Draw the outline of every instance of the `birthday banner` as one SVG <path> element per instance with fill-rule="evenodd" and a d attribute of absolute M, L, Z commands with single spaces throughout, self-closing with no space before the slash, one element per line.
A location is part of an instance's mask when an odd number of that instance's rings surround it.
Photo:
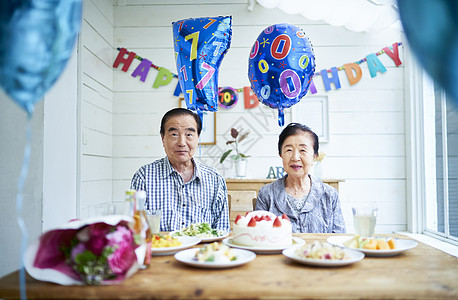
<path fill-rule="evenodd" d="M 333 83 L 336 90 L 341 88 L 341 85 L 338 71 L 344 70 L 351 87 L 359 82 L 362 77 L 361 63 L 366 62 L 368 67 L 371 78 L 377 77 L 377 72 L 383 73 L 388 71 L 378 57 L 385 53 L 392 59 L 396 67 L 400 66 L 402 63 L 399 57 L 398 47 L 402 45 L 402 42 L 393 43 L 391 47 L 385 47 L 378 52 L 369 54 L 364 58 L 352 63 L 347 63 L 339 67 L 333 67 L 316 72 L 313 76 L 321 76 L 326 91 L 331 90 L 331 83 Z M 112 68 L 117 68 L 122 64 L 122 71 L 127 72 L 134 59 L 140 60 L 140 63 L 130 75 L 135 78 L 139 76 L 141 81 L 145 82 L 147 76 L 150 69 L 153 68 L 159 71 L 153 83 L 153 88 L 157 88 L 170 84 L 173 78 L 179 77 L 165 68 L 157 66 L 147 59 L 139 56 L 134 52 L 130 52 L 124 48 L 117 48 L 119 51 Z M 245 109 L 249 109 L 254 108 L 259 105 L 259 101 L 249 86 L 235 89 L 231 87 L 225 87 L 219 88 L 219 106 L 226 108 L 232 108 L 238 101 L 238 93 L 243 91 Z M 312 78 L 310 88 L 311 94 L 316 94 L 317 90 Z M 174 93 L 177 98 L 181 93 L 181 89 L 179 83 L 177 83 Z"/>

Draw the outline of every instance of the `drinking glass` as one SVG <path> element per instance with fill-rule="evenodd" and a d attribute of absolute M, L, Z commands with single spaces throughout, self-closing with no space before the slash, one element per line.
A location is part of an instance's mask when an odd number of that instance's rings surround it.
<path fill-rule="evenodd" d="M 154 234 L 156 234 L 160 232 L 160 221 L 162 212 L 158 209 L 148 209 L 150 210 L 146 210 L 146 213 L 149 224 L 151 229 L 151 233 Z"/>
<path fill-rule="evenodd" d="M 90 206 L 89 209 L 89 213 L 91 217 L 98 217 L 103 216 L 114 215 L 116 212 L 116 206 L 112 203 L 101 203 L 103 204 L 98 204 Z"/>
<path fill-rule="evenodd" d="M 375 203 L 366 203 L 360 205 L 354 206 L 352 209 L 354 221 L 355 229 L 355 233 L 363 237 L 372 237 L 375 232 L 376 220 L 378 212 L 378 209 Z"/>

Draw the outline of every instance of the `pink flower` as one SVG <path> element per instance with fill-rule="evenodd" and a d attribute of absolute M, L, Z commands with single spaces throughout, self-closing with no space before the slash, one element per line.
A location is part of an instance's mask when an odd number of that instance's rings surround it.
<path fill-rule="evenodd" d="M 88 250 L 92 252 L 94 255 L 99 256 L 101 255 L 108 241 L 105 236 L 91 236 L 88 242 L 86 243 L 85 244 Z"/>
<path fill-rule="evenodd" d="M 97 256 L 101 255 L 104 249 L 108 242 L 106 235 L 111 226 L 108 225 L 104 223 L 97 223 L 95 224 L 91 224 L 89 227 L 89 238 L 87 242 L 85 244 L 87 249 Z"/>
<path fill-rule="evenodd" d="M 123 243 L 132 244 L 133 242 L 132 233 L 129 229 L 124 226 L 117 226 L 116 230 L 115 231 L 108 234 L 107 237 L 108 241 L 108 245 L 115 247 L 117 245 Z"/>
<path fill-rule="evenodd" d="M 117 248 L 114 253 L 108 256 L 108 262 L 109 266 L 113 273 L 118 274 L 123 274 L 129 270 L 129 269 L 137 260 L 132 243 L 127 243 L 123 242 L 119 244 Z"/>
<path fill-rule="evenodd" d="M 86 249 L 85 245 L 81 243 L 80 243 L 76 245 L 76 246 L 72 248 L 71 252 L 71 256 L 70 256 L 72 261 L 75 262 L 75 257 L 79 254 L 83 253 Z"/>
<path fill-rule="evenodd" d="M 105 236 L 108 232 L 109 230 L 113 228 L 113 226 L 105 223 L 97 223 L 89 225 L 90 234 L 94 236 Z"/>

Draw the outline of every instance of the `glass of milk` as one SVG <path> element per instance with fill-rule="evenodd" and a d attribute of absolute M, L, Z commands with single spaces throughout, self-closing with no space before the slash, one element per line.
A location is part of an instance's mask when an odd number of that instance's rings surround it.
<path fill-rule="evenodd" d="M 371 202 L 355 206 L 352 208 L 355 228 L 355 233 L 360 235 L 362 237 L 371 237 L 374 235 L 378 210 L 376 203 Z"/>
<path fill-rule="evenodd" d="M 151 210 L 146 210 L 147 218 L 151 229 L 151 233 L 154 234 L 156 234 L 160 232 L 160 224 L 161 214 L 162 214 L 161 210 L 155 209 L 149 209 Z"/>

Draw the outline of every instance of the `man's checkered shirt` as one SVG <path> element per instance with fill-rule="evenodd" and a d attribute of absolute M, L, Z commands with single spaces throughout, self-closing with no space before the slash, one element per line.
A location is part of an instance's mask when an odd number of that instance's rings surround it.
<path fill-rule="evenodd" d="M 143 166 L 134 174 L 131 183 L 131 189 L 147 191 L 147 199 L 145 205 L 145 209 L 162 209 L 162 214 L 160 224 L 160 231 L 170 231 L 179 230 L 193 223 L 200 223 L 205 222 L 210 224 L 212 228 L 228 231 L 230 231 L 230 227 L 228 209 L 227 190 L 224 178 L 212 168 L 197 162 L 193 159 L 194 165 L 194 172 L 193 176 L 189 182 L 184 183 L 182 178 L 177 171 L 173 169 L 167 157 L 165 157 Z"/>

